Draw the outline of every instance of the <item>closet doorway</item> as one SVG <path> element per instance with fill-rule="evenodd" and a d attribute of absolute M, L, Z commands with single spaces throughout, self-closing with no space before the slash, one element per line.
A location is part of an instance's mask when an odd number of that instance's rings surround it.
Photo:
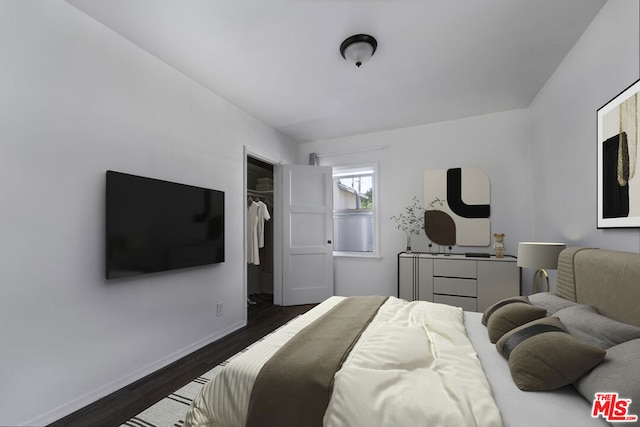
<path fill-rule="evenodd" d="M 274 171 L 274 165 L 256 157 L 246 153 L 246 184 L 247 202 L 246 206 L 247 262 L 247 307 L 248 319 L 273 305 L 274 283 L 274 191 L 273 185 Z"/>

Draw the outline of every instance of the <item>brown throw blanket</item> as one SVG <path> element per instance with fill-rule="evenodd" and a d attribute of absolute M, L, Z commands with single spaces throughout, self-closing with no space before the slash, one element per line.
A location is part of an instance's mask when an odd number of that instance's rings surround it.
<path fill-rule="evenodd" d="M 387 298 L 378 296 L 347 298 L 321 317 L 301 331 L 290 340 L 264 365 L 255 381 L 250 400 L 246 427 L 283 426 L 320 426 L 331 395 L 334 375 L 339 369 L 360 336 Z"/>

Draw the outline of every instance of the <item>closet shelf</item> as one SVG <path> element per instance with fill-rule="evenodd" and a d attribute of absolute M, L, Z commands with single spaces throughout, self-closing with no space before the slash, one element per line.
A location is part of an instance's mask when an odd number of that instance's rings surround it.
<path fill-rule="evenodd" d="M 247 189 L 247 194 L 252 195 L 266 195 L 273 194 L 273 190 L 257 190 Z"/>

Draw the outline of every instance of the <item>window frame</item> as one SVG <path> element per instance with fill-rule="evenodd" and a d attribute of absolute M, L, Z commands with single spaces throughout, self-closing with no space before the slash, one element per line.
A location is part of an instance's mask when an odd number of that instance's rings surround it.
<path fill-rule="evenodd" d="M 332 180 L 337 174 L 348 172 L 356 173 L 360 171 L 373 171 L 372 184 L 372 225 L 373 229 L 372 234 L 372 252 L 337 251 L 333 251 L 334 258 L 341 259 L 381 259 L 380 248 L 380 230 L 379 211 L 380 197 L 379 162 L 367 162 L 365 163 L 359 163 L 338 165 L 332 166 Z M 336 209 L 332 209 L 332 216 L 335 218 Z M 332 231 L 334 242 L 335 236 Z"/>

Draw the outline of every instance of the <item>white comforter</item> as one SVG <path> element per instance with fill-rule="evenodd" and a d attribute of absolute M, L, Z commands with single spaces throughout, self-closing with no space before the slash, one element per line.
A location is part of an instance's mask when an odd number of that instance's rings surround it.
<path fill-rule="evenodd" d="M 410 302 L 390 297 L 361 336 L 335 377 L 333 392 L 324 417 L 324 426 L 501 426 L 502 422 L 489 385 L 475 352 L 466 335 L 462 310 L 451 306 L 420 301 Z M 253 383 L 263 364 L 293 335 L 341 301 L 343 297 L 333 297 L 291 322 L 231 361 L 217 377 L 204 387 L 187 414 L 186 426 L 244 426 Z"/>

